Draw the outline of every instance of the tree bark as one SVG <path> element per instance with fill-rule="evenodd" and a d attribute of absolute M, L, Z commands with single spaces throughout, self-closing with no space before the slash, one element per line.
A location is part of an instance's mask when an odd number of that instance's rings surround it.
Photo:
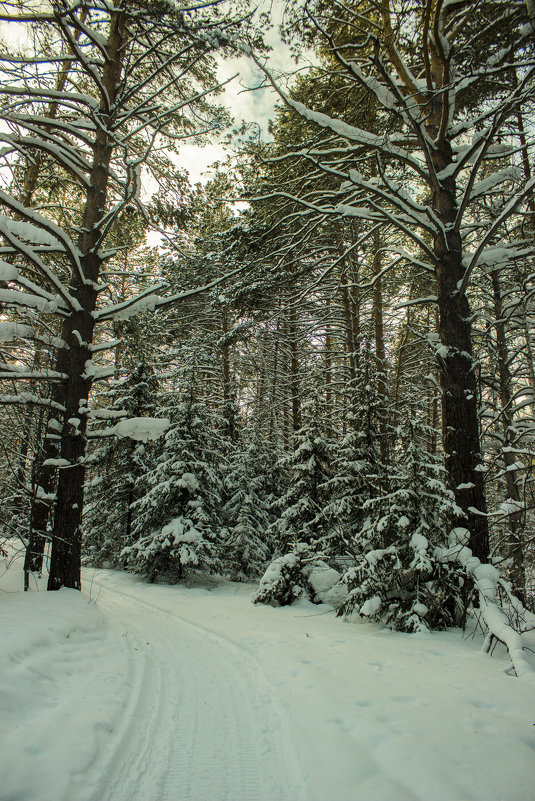
<path fill-rule="evenodd" d="M 513 429 L 514 420 L 511 389 L 512 379 L 509 368 L 509 354 L 503 317 L 503 304 L 498 274 L 495 270 L 491 275 L 495 316 L 496 348 L 501 409 L 501 417 L 504 445 L 502 456 L 505 467 L 505 481 L 508 500 L 512 501 L 518 509 L 508 515 L 510 534 L 508 538 L 507 550 L 512 563 L 510 576 L 515 594 L 525 605 L 525 589 L 526 581 L 522 538 L 523 526 L 522 499 L 518 484 L 518 476 L 514 466 L 517 460 L 512 450 L 515 440 Z"/>
<path fill-rule="evenodd" d="M 295 434 L 301 426 L 300 389 L 299 362 L 297 316 L 293 308 L 290 312 L 289 331 L 290 359 L 290 383 L 291 397 L 292 419 L 292 429 Z"/>
<path fill-rule="evenodd" d="M 441 346 L 437 354 L 441 368 L 442 406 L 442 428 L 446 467 L 456 502 L 462 511 L 453 521 L 454 526 L 466 527 L 470 532 L 469 547 L 482 562 L 488 561 L 489 554 L 489 540 L 484 487 L 482 478 L 478 408 L 478 391 L 472 348 L 470 308 L 465 294 L 458 291 L 464 276 L 461 233 L 454 227 L 457 211 L 455 181 L 451 176 L 442 180 L 433 191 L 433 206 L 443 226 L 443 231 L 435 237 L 434 246 L 439 318 L 439 335 Z M 447 139 L 436 143 L 433 158 L 436 174 L 452 164 L 452 149 Z"/>
<path fill-rule="evenodd" d="M 231 441 L 235 442 L 237 438 L 237 430 L 235 408 L 232 386 L 232 374 L 230 354 L 230 349 L 225 337 L 229 333 L 228 311 L 223 308 L 221 322 L 224 341 L 221 347 L 222 380 L 223 386 L 223 416 L 225 423 L 227 433 Z"/>
<path fill-rule="evenodd" d="M 106 47 L 107 56 L 102 72 L 102 82 L 108 97 L 102 99 L 101 114 L 101 128 L 96 132 L 90 179 L 78 245 L 84 281 L 74 273 L 70 290 L 81 306 L 80 310 L 72 313 L 64 323 L 62 337 L 67 346 L 58 352 L 57 370 L 66 374 L 63 403 L 65 410 L 60 455 L 66 466 L 61 468 L 59 473 L 48 589 L 55 590 L 65 587 L 81 589 L 81 525 L 83 512 L 87 415 L 87 404 L 93 377 L 86 372 L 86 363 L 91 360 L 90 345 L 93 339 L 94 319 L 92 313 L 95 309 L 97 296 L 96 287 L 102 261 L 97 249 L 100 232 L 98 225 L 105 214 L 110 165 L 114 146 L 111 124 L 117 89 L 121 75 L 127 33 L 125 12 L 116 8 L 110 15 L 110 29 Z"/>
<path fill-rule="evenodd" d="M 375 356 L 377 376 L 377 386 L 379 413 L 378 417 L 380 438 L 379 443 L 381 463 L 385 466 L 389 461 L 389 452 L 386 421 L 387 411 L 386 350 L 385 352 L 382 281 L 381 274 L 382 265 L 380 247 L 379 231 L 375 231 L 373 238 L 373 271 L 375 280 L 373 287 L 373 312 L 375 347 Z"/>

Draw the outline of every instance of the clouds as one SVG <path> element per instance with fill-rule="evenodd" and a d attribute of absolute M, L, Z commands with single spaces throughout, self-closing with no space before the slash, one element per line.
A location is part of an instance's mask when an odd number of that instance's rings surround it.
<path fill-rule="evenodd" d="M 239 127 L 244 122 L 258 125 L 262 136 L 269 139 L 268 126 L 274 115 L 275 105 L 279 98 L 270 86 L 265 85 L 264 76 L 251 59 L 245 54 L 241 56 L 220 60 L 217 75 L 219 81 L 223 82 L 234 76 L 217 99 L 219 103 L 227 108 L 234 120 L 234 127 Z M 271 50 L 267 58 L 270 69 L 276 74 L 289 74 L 297 68 L 289 47 L 281 39 L 279 29 L 283 16 L 286 0 L 261 0 L 258 4 L 257 17 L 268 13 L 271 25 L 267 24 L 263 32 L 264 40 Z M 214 173 L 207 169 L 213 162 L 224 159 L 225 155 L 221 136 L 217 142 L 215 140 L 205 147 L 199 147 L 192 144 L 184 144 L 180 149 L 179 165 L 189 172 L 191 182 L 206 182 Z"/>

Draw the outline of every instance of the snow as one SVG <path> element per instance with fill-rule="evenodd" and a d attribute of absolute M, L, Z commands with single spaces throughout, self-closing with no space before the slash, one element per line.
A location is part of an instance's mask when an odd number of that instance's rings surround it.
<path fill-rule="evenodd" d="M 173 520 L 162 529 L 162 537 L 169 537 L 176 545 L 180 542 L 193 543 L 200 542 L 204 536 L 198 531 L 189 525 L 185 525 L 185 520 L 180 517 Z"/>
<path fill-rule="evenodd" d="M 97 367 L 92 360 L 86 360 L 84 367 L 85 367 L 84 372 L 82 376 L 85 379 L 94 378 L 97 372 Z"/>
<path fill-rule="evenodd" d="M 13 265 L 0 259 L 0 281 L 8 282 L 15 281 L 19 278 L 19 272 L 17 268 Z"/>
<path fill-rule="evenodd" d="M 45 399 L 39 396 L 29 392 L 23 392 L 16 394 L 0 394 L 0 404 L 32 404 L 45 406 L 60 411 L 65 411 L 65 408 L 61 405 L 49 399 Z"/>
<path fill-rule="evenodd" d="M 7 342 L 16 338 L 24 338 L 33 336 L 33 331 L 31 327 L 23 324 L 10 322 L 0 322 L 0 341 Z"/>
<path fill-rule="evenodd" d="M 8 290 L 0 289 L 0 302 L 12 305 L 33 308 L 44 313 L 54 314 L 59 312 L 64 313 L 66 310 L 59 297 L 51 300 L 31 294 L 14 290 Z"/>
<path fill-rule="evenodd" d="M 458 166 L 458 162 L 451 162 L 448 166 L 436 174 L 437 180 L 441 181 L 445 180 L 453 175 Z"/>
<path fill-rule="evenodd" d="M 138 441 L 145 442 L 152 440 L 156 440 L 164 434 L 170 426 L 170 420 L 166 418 L 135 417 L 121 420 L 113 426 L 105 429 L 93 431 L 91 433 L 93 437 L 102 436 L 116 436 L 120 438 L 127 437 Z"/>
<path fill-rule="evenodd" d="M 284 567 L 293 567 L 297 564 L 298 560 L 297 556 L 293 553 L 288 554 L 277 558 L 268 566 L 259 583 L 259 590 L 266 590 L 271 588 L 275 583 L 281 579 Z"/>
<path fill-rule="evenodd" d="M 341 574 L 323 561 L 319 560 L 312 565 L 307 576 L 310 585 L 316 593 L 313 600 L 317 603 L 322 602 L 336 609 L 338 609 L 346 599 L 348 593 L 346 584 L 340 583 Z"/>
<path fill-rule="evenodd" d="M 14 220 L 6 215 L 0 215 L 0 230 L 6 230 L 18 237 L 33 244 L 43 245 L 62 250 L 64 249 L 63 245 L 53 235 L 39 227 L 30 223 L 18 220 Z"/>
<path fill-rule="evenodd" d="M 119 437 L 128 437 L 137 441 L 145 442 L 157 439 L 165 433 L 170 425 L 170 420 L 166 418 L 159 418 L 137 417 L 119 421 L 113 428 L 115 434 Z"/>
<path fill-rule="evenodd" d="M 360 608 L 359 613 L 364 616 L 371 616 L 376 614 L 379 610 L 381 606 L 381 598 L 378 596 L 374 596 L 364 602 Z"/>
<path fill-rule="evenodd" d="M 71 463 L 67 459 L 63 458 L 50 458 L 43 461 L 43 467 L 65 468 L 71 467 Z"/>
<path fill-rule="evenodd" d="M 522 170 L 518 167 L 514 166 L 509 166 L 501 170 L 497 171 L 478 182 L 473 185 L 471 196 L 473 198 L 484 195 L 497 186 L 507 180 L 518 182 L 524 178 Z"/>
<path fill-rule="evenodd" d="M 99 321 L 107 319 L 126 321 L 138 314 L 144 312 L 153 311 L 163 299 L 158 295 L 145 293 L 129 300 L 114 304 L 110 304 L 93 313 L 94 318 Z M 148 292 L 153 293 L 163 286 L 163 284 L 158 284 L 151 288 Z"/>
<path fill-rule="evenodd" d="M 458 528 L 451 532 L 449 537 L 450 549 L 435 548 L 435 553 L 445 561 L 458 561 L 473 578 L 475 587 L 478 592 L 480 614 L 488 630 L 487 641 L 489 645 L 494 638 L 506 646 L 511 662 L 508 669 L 513 669 L 517 676 L 529 682 L 535 693 L 535 668 L 530 662 L 525 651 L 526 644 L 519 633 L 511 625 L 505 613 L 499 604 L 498 587 L 502 582 L 498 571 L 493 565 L 482 563 L 463 542 L 466 542 L 466 529 Z"/>
<path fill-rule="evenodd" d="M 410 545 L 413 550 L 421 554 L 425 554 L 428 548 L 429 544 L 427 538 L 421 534 L 415 532 L 412 536 L 410 541 Z"/>
<path fill-rule="evenodd" d="M 93 409 L 89 412 L 87 414 L 88 419 L 92 420 L 101 419 L 114 419 L 127 417 L 128 414 L 126 410 L 114 410 L 106 408 L 99 408 L 97 409 Z"/>
<path fill-rule="evenodd" d="M 184 472 L 181 476 L 176 482 L 176 486 L 186 489 L 190 492 L 195 492 L 199 490 L 200 486 L 199 482 L 195 475 L 189 472 Z"/>
<path fill-rule="evenodd" d="M 377 148 L 384 152 L 404 158 L 408 164 L 416 164 L 415 160 L 408 151 L 398 147 L 389 145 L 387 137 L 377 135 L 348 124 L 342 120 L 331 117 L 321 112 L 311 110 L 303 104 L 291 98 L 286 96 L 284 101 L 295 110 L 300 116 L 316 124 L 321 127 L 329 129 L 339 136 L 351 142 L 355 142 Z M 376 81 L 373 91 L 380 85 Z M 384 103 L 385 97 L 379 99 Z M 386 95 L 386 90 L 383 86 L 383 91 Z"/>
<path fill-rule="evenodd" d="M 112 571 L 85 571 L 83 592 L 19 592 L 20 564 L 0 578 L 0 610 L 2 637 L 0 676 L 1 799 L 13 801 L 349 801 L 518 801 L 532 798 L 535 778 L 534 686 L 503 674 L 508 661 L 499 645 L 491 657 L 481 654 L 479 637 L 463 639 L 457 630 L 420 636 L 396 633 L 371 623 L 341 622 L 328 609 L 302 600 L 290 607 L 252 606 L 252 586 L 216 579 L 190 586 L 145 585 L 135 576 Z"/>

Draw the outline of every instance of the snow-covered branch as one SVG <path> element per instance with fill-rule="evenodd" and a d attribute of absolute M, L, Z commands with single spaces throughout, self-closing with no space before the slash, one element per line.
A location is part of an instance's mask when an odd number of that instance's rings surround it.
<path fill-rule="evenodd" d="M 466 529 L 458 528 L 452 531 L 450 535 L 450 547 L 436 550 L 437 556 L 444 561 L 455 561 L 461 564 L 473 581 L 478 594 L 481 617 L 488 629 L 490 635 L 504 644 L 508 651 L 513 669 L 518 677 L 535 682 L 535 672 L 525 657 L 523 640 L 520 633 L 514 629 L 498 598 L 498 589 L 501 578 L 498 569 L 491 564 L 484 564 L 477 558 L 467 546 L 469 533 Z"/>

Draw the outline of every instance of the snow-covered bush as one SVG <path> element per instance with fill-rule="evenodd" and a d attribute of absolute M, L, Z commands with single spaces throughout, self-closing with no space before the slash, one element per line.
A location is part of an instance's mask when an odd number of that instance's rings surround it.
<path fill-rule="evenodd" d="M 298 598 L 304 597 L 317 603 L 324 602 L 334 606 L 340 606 L 346 595 L 346 587 L 340 583 L 340 574 L 319 558 L 308 545 L 299 542 L 289 553 L 274 560 L 269 566 L 260 581 L 259 589 L 253 599 L 253 603 L 266 603 L 277 606 L 288 605 Z"/>
<path fill-rule="evenodd" d="M 524 651 L 525 645 L 521 636 L 523 632 L 532 630 L 535 626 L 535 615 L 523 607 L 520 601 L 513 595 L 510 583 L 504 580 L 495 565 L 481 562 L 472 552 L 468 545 L 470 534 L 468 530 L 460 527 L 451 530 L 448 539 L 448 546 L 444 548 L 436 548 L 436 557 L 444 562 L 455 563 L 461 567 L 471 579 L 478 601 L 477 607 L 472 610 L 486 634 L 486 639 L 483 650 L 489 652 L 495 639 L 502 642 L 507 649 L 511 660 L 510 670 L 514 671 L 518 677 L 524 677 L 535 683 L 535 672 L 527 660 Z"/>
<path fill-rule="evenodd" d="M 259 588 L 253 599 L 254 603 L 264 603 L 274 605 L 288 605 L 300 597 L 310 597 L 310 588 L 304 569 L 310 554 L 308 546 L 300 543 L 289 553 L 274 560 L 269 566 L 260 580 Z"/>
<path fill-rule="evenodd" d="M 397 542 L 384 549 L 371 550 L 357 556 L 355 566 L 346 571 L 343 580 L 349 590 L 347 597 L 337 613 L 340 615 L 357 611 L 362 617 L 388 625 L 397 630 L 409 632 L 446 628 L 455 624 L 459 607 L 456 602 L 463 579 L 462 571 L 450 564 L 438 559 L 426 538 L 416 533 L 408 543 Z"/>

